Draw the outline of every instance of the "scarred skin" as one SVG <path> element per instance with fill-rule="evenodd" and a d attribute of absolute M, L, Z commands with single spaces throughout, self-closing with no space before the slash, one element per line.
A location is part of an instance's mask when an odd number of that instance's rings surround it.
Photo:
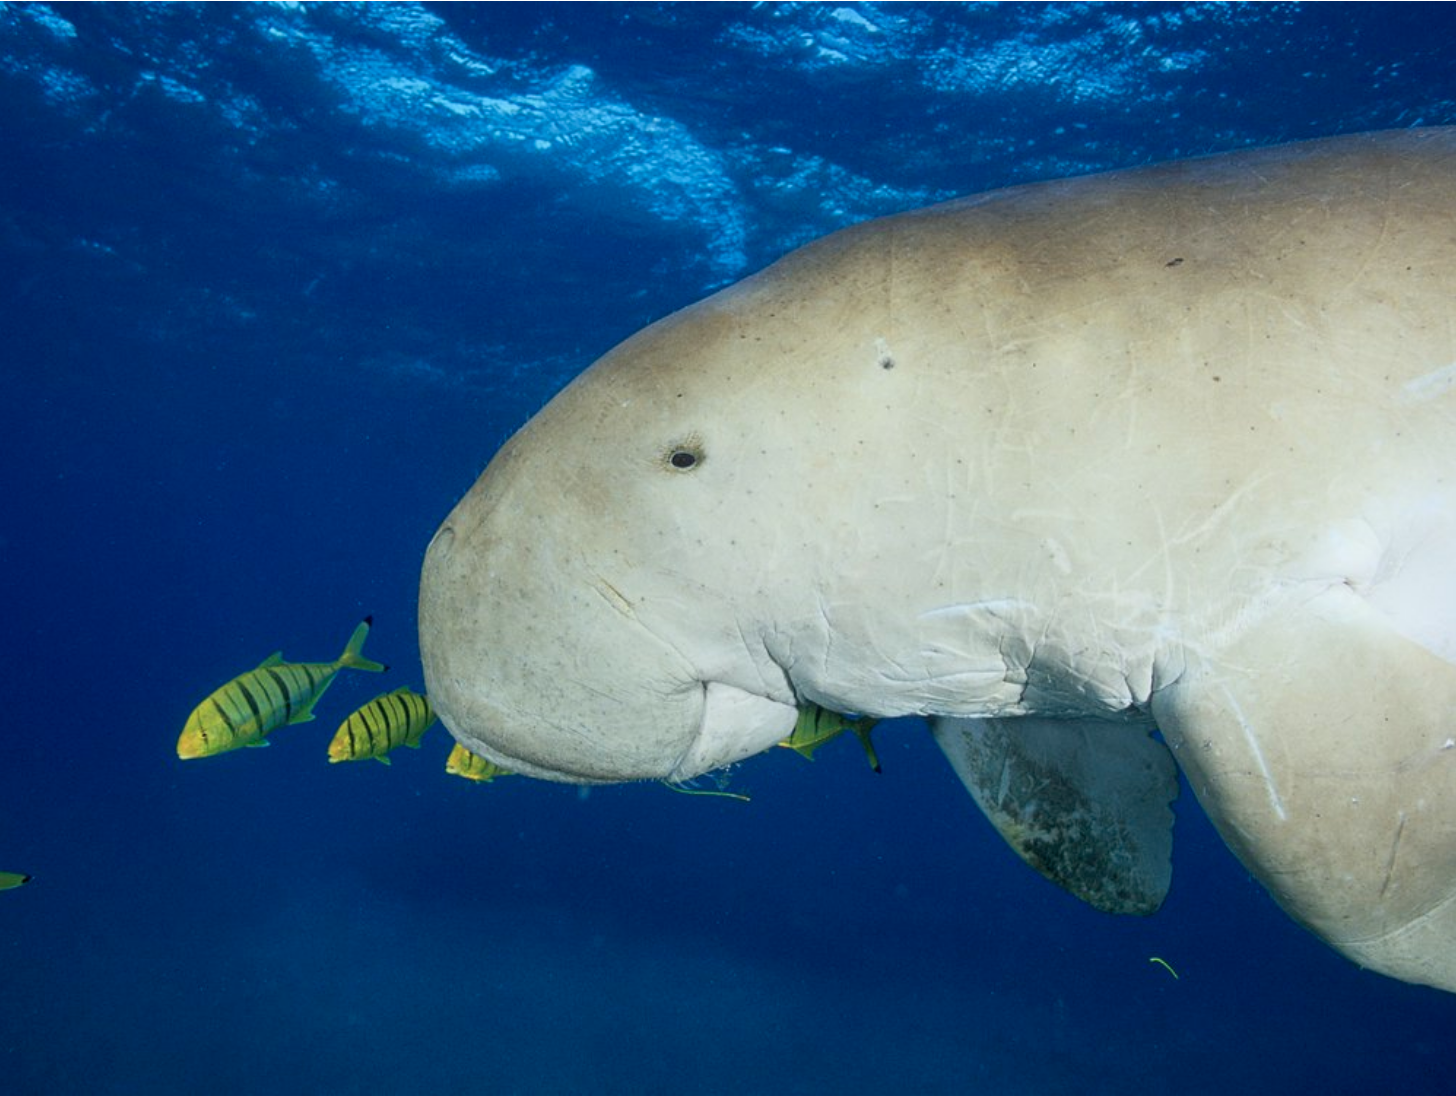
<path fill-rule="evenodd" d="M 801 702 L 870 715 L 1154 723 L 1226 841 L 1291 914 L 1353 960 L 1402 979 L 1456 989 L 1456 296 L 1456 129 L 1434 129 L 1356 136 L 1009 189 L 855 227 L 807 246 L 753 277 L 642 331 L 585 371 L 503 448 L 431 542 L 421 586 L 421 644 L 431 702 L 466 747 L 515 772 L 578 783 L 689 776 L 759 752 L 788 734 Z"/>

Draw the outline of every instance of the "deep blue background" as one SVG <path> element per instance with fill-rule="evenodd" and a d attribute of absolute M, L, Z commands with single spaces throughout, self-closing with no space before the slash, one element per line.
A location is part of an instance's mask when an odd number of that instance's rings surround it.
<path fill-rule="evenodd" d="M 444 774 L 444 732 L 386 766 L 324 764 L 332 728 L 383 684 L 420 686 L 414 618 L 417 571 L 430 533 L 502 440 L 587 362 L 641 325 L 841 224 L 995 185 L 1360 129 L 1456 123 L 1456 24 L 1443 5 L 519 5 L 329 6 L 0 5 L 0 766 L 0 867 L 35 873 L 34 885 L 0 896 L 0 1090 L 67 1093 L 530 1092 L 1445 1092 L 1456 1067 L 1456 997 L 1361 973 L 1292 924 L 1228 854 L 1189 795 L 1179 801 L 1173 894 L 1154 919 L 1117 921 L 1084 908 L 1021 865 L 984 823 L 918 723 L 881 731 L 882 776 L 847 742 L 807 764 L 783 750 L 739 766 L 732 781 L 752 802 L 682 797 L 655 786 L 577 790 L 514 779 L 479 789 Z M 394 665 L 386 679 L 344 674 L 312 724 L 276 732 L 272 748 L 182 764 L 173 747 L 186 713 L 211 689 L 281 646 L 291 659 L 329 660 L 366 611 L 377 620 L 367 653 Z"/>

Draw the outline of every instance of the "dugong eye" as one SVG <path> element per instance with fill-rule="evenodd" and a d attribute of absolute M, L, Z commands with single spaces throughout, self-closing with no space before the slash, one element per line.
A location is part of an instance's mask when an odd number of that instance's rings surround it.
<path fill-rule="evenodd" d="M 706 458 L 701 440 L 694 436 L 671 443 L 663 452 L 663 461 L 668 469 L 677 472 L 689 472 L 700 466 Z"/>

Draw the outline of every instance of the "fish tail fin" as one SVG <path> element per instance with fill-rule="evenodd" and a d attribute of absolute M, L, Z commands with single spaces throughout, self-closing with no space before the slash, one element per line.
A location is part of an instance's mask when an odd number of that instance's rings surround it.
<path fill-rule="evenodd" d="M 383 672 L 388 669 L 387 665 L 363 658 L 361 652 L 372 625 L 372 615 L 360 622 L 351 636 L 338 662 L 343 667 L 372 672 Z"/>
<path fill-rule="evenodd" d="M 882 769 L 878 756 L 871 739 L 870 733 L 878 721 L 872 719 L 857 722 L 852 725 L 852 729 L 859 739 L 868 757 L 869 762 L 874 772 L 881 773 Z"/>

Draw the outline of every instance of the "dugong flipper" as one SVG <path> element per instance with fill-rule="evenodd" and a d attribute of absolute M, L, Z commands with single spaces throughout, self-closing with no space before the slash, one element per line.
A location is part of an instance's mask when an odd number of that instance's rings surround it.
<path fill-rule="evenodd" d="M 503 447 L 430 544 L 420 591 L 421 648 L 431 703 L 464 746 L 513 772 L 575 782 L 686 777 L 754 755 L 786 737 L 805 703 L 868 717 L 927 716 L 961 777 L 1013 847 L 1046 874 L 1103 908 L 1151 910 L 1166 888 L 1170 755 L 1228 843 L 1293 916 L 1353 960 L 1398 978 L 1456 989 L 1456 128 L 1352 136 L 999 191 L 857 226 L 801 248 L 764 271 L 634 335 L 575 380 Z"/>
<path fill-rule="evenodd" d="M 1043 719 L 1029 716 L 1010 719 L 932 719 L 933 735 L 978 805 L 1018 855 L 1052 881 L 1105 912 L 1151 914 L 1162 904 L 1170 882 L 1173 815 L 1169 807 L 1178 791 L 1176 768 L 1167 747 L 1149 737 L 1151 721 L 1123 723 L 1089 719 Z"/>
<path fill-rule="evenodd" d="M 1201 666 L 1153 698 L 1152 711 L 1196 793 L 1226 841 L 1287 911 L 1353 960 L 1404 980 L 1456 988 L 1456 667 L 1398 630 L 1380 607 L 1369 575 L 1364 590 L 1341 582 L 1238 630 L 1225 655 Z M 1424 570 L 1439 553 L 1444 568 L 1456 559 L 1456 541 L 1449 528 L 1411 551 L 1428 558 L 1406 561 L 1406 566 Z M 1429 594 L 1449 611 L 1448 589 L 1433 583 Z"/>

